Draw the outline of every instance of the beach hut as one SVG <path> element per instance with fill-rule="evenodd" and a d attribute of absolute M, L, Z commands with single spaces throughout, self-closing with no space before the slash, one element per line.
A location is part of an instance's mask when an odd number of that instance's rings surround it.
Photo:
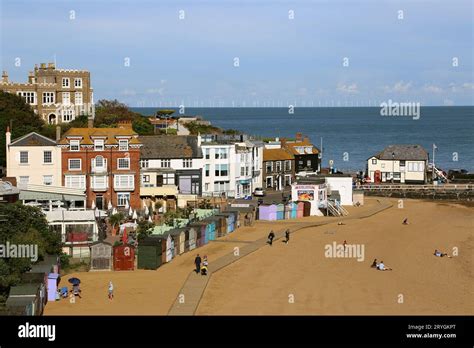
<path fill-rule="evenodd" d="M 276 220 L 283 220 L 285 218 L 284 213 L 284 204 L 279 204 L 277 205 L 276 206 Z"/>
<path fill-rule="evenodd" d="M 309 216 L 311 216 L 311 202 L 309 201 L 303 201 L 303 215 L 304 217 Z"/>
<path fill-rule="evenodd" d="M 226 235 L 227 233 L 227 217 L 224 215 L 220 214 L 215 214 L 216 222 L 217 237 L 221 237 Z"/>
<path fill-rule="evenodd" d="M 232 206 L 228 208 L 225 212 L 233 212 L 236 218 L 236 220 L 240 221 L 240 226 L 250 226 L 256 218 L 256 211 L 255 206 L 249 205 L 250 206 L 242 207 L 234 207 Z"/>
<path fill-rule="evenodd" d="M 297 216 L 295 217 L 299 218 L 305 216 L 303 215 L 304 213 L 304 203 L 302 202 L 298 202 L 297 205 Z"/>
<path fill-rule="evenodd" d="M 298 205 L 296 203 L 292 202 L 290 203 L 291 207 L 291 211 L 290 218 L 292 219 L 297 218 L 297 213 Z"/>
<path fill-rule="evenodd" d="M 118 245 L 113 247 L 113 265 L 115 271 L 119 271 L 134 270 L 135 262 L 135 249 L 133 246 L 126 244 L 122 245 Z"/>
<path fill-rule="evenodd" d="M 146 237 L 138 242 L 137 259 L 137 267 L 140 269 L 146 269 L 155 270 L 162 265 L 163 243 L 163 239 L 155 235 L 151 235 Z"/>
<path fill-rule="evenodd" d="M 91 251 L 90 253 L 91 255 L 90 271 L 103 270 L 112 270 L 112 244 L 105 242 L 96 242 L 90 245 Z"/>
<path fill-rule="evenodd" d="M 48 276 L 47 296 L 47 301 L 52 302 L 56 301 L 56 296 L 59 282 L 60 278 L 58 273 L 50 273 Z"/>
<path fill-rule="evenodd" d="M 42 261 L 40 261 L 35 264 L 31 266 L 31 268 L 30 272 L 33 273 L 45 273 L 47 279 L 47 277 L 48 273 L 60 273 L 60 264 L 59 257 L 56 255 L 45 255 Z"/>
<path fill-rule="evenodd" d="M 202 222 L 195 222 L 191 224 L 190 227 L 194 227 L 196 232 L 196 247 L 199 247 L 203 245 L 207 244 L 206 235 L 206 224 Z"/>
<path fill-rule="evenodd" d="M 41 298 L 40 294 L 41 288 L 41 283 L 34 283 L 30 284 L 24 284 L 16 286 L 11 286 L 9 296 L 6 302 L 6 307 L 14 309 L 20 307 L 21 311 L 25 311 L 26 315 L 37 316 L 42 315 L 44 306 L 41 302 Z"/>
<path fill-rule="evenodd" d="M 179 255 L 180 255 L 185 252 L 186 231 L 186 228 L 178 228 L 176 229 L 170 230 L 169 233 L 173 239 L 174 247 L 174 256 Z"/>
<path fill-rule="evenodd" d="M 185 230 L 185 252 L 192 250 L 196 248 L 196 228 L 191 226 L 188 226 Z"/>
<path fill-rule="evenodd" d="M 225 220 L 225 224 L 226 234 L 233 232 L 235 229 L 235 212 L 227 211 L 225 211 L 220 213 L 217 215 L 223 216 Z"/>
<path fill-rule="evenodd" d="M 174 251 L 174 243 L 173 239 L 170 234 L 170 230 L 158 235 L 154 235 L 152 236 L 158 238 L 162 239 L 162 263 L 166 263 L 171 261 L 173 257 Z"/>
<path fill-rule="evenodd" d="M 207 218 L 202 221 L 206 223 L 206 238 L 208 242 L 216 239 L 216 220 L 211 217 L 209 217 Z"/>

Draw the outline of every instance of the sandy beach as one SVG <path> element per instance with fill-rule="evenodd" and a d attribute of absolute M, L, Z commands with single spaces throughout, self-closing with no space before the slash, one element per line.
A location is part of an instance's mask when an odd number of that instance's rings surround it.
<path fill-rule="evenodd" d="M 76 276 L 82 280 L 82 298 L 72 304 L 66 299 L 46 305 L 45 315 L 132 315 L 166 315 L 193 267 L 195 254 L 208 255 L 210 262 L 232 252 L 233 248 L 266 236 L 270 230 L 293 229 L 304 223 L 326 221 L 330 224 L 300 230 L 291 235 L 289 245 L 277 239 L 272 247 L 265 246 L 212 274 L 196 313 L 200 315 L 232 314 L 236 315 L 255 314 L 295 315 L 392 314 L 458 314 L 465 315 L 474 313 L 473 234 L 474 228 L 474 208 L 451 203 L 404 200 L 404 209 L 398 209 L 397 200 L 391 200 L 392 207 L 367 218 L 356 218 L 363 212 L 377 206 L 377 198 L 367 198 L 365 207 L 349 207 L 350 215 L 338 226 L 339 218 L 313 217 L 277 222 L 257 222 L 253 227 L 243 227 L 231 234 L 194 251 L 182 255 L 155 271 L 105 272 L 86 272 L 74 273 L 65 277 Z M 353 258 L 325 258 L 325 246 L 334 242 L 342 244 L 345 239 L 348 244 L 364 245 L 363 262 Z M 394 271 L 382 272 L 369 268 L 374 258 L 381 260 Z M 452 254 L 454 247 L 458 248 L 459 255 L 451 258 L 433 256 L 433 250 L 439 249 Z M 107 297 L 107 286 L 110 279 L 115 285 L 115 298 L 111 302 Z M 403 218 L 408 218 L 409 225 L 402 225 Z"/>

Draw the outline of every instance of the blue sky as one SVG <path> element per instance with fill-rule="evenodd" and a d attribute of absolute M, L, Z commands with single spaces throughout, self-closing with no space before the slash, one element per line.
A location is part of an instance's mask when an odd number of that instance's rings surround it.
<path fill-rule="evenodd" d="M 473 105 L 474 86 L 473 71 L 473 2 L 469 0 L 444 1 L 436 0 L 388 1 L 384 0 L 280 1 L 222 1 L 64 0 L 1 0 L 1 67 L 8 71 L 11 80 L 24 82 L 36 63 L 51 61 L 56 57 L 58 67 L 90 70 L 96 100 L 103 98 L 116 98 L 132 106 L 184 105 L 189 106 L 222 106 L 285 105 L 308 106 L 378 104 L 386 100 L 419 102 L 423 105 Z M 21 66 L 15 66 L 16 57 L 21 58 Z M 238 58 L 240 66 L 234 67 L 234 58 Z M 457 58 L 459 66 L 453 67 L 453 58 Z M 294 11 L 294 19 L 289 18 L 289 10 Z M 344 58 L 348 58 L 349 66 L 343 66 Z M 184 19 L 179 19 L 180 11 L 184 11 Z M 130 58 L 130 66 L 125 65 L 126 58 Z M 399 11 L 403 11 L 403 19 L 399 19 Z M 70 19 L 73 10 L 75 18 Z"/>

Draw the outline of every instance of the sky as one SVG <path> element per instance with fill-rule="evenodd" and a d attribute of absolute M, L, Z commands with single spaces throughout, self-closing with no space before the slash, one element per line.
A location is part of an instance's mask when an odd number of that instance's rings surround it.
<path fill-rule="evenodd" d="M 117 99 L 131 106 L 283 106 L 378 105 L 383 101 L 417 102 L 423 105 L 474 105 L 473 44 L 474 1 L 470 0 L 412 0 L 408 1 L 376 0 L 307 0 L 277 1 L 221 0 L 217 1 L 141 0 L 0 0 L 1 36 L 1 69 L 8 71 L 10 80 L 24 82 L 36 63 L 56 61 L 58 68 L 90 70 L 95 99 Z"/>

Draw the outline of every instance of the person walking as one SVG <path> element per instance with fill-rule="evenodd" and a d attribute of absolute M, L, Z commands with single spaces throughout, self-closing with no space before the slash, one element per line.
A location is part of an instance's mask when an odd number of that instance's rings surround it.
<path fill-rule="evenodd" d="M 112 300 L 114 296 L 113 291 L 114 291 L 114 287 L 112 281 L 109 282 L 108 291 L 108 296 L 110 300 Z"/>
<path fill-rule="evenodd" d="M 199 254 L 197 254 L 197 255 L 194 262 L 196 267 L 195 271 L 198 275 L 200 273 L 201 263 L 201 258 Z"/>
<path fill-rule="evenodd" d="M 275 237 L 275 235 L 272 229 L 268 236 L 268 240 L 267 242 L 271 247 L 272 245 L 273 240 Z"/>
<path fill-rule="evenodd" d="M 285 238 L 285 243 L 288 244 L 290 237 L 290 231 L 288 228 L 285 232 L 285 236 L 286 240 Z"/>

